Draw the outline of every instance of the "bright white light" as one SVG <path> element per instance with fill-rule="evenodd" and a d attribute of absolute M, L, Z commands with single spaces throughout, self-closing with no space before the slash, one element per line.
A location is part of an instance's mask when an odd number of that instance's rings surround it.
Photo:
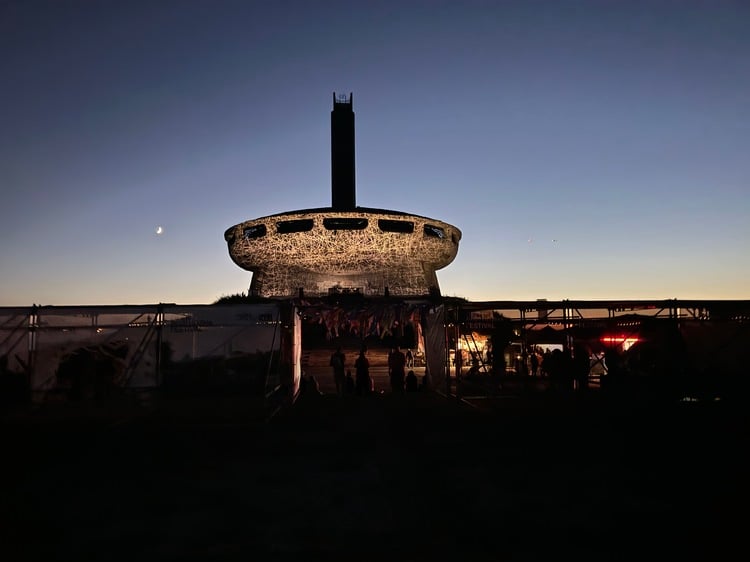
<path fill-rule="evenodd" d="M 163 226 L 157 226 L 156 230 L 156 234 L 159 235 L 161 235 L 164 231 L 162 227 Z"/>

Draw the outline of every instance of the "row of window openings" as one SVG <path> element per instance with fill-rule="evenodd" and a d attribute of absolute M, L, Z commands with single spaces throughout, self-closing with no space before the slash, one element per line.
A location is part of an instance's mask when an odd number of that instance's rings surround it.
<path fill-rule="evenodd" d="M 328 230 L 364 230 L 368 225 L 368 219 L 360 218 L 323 218 L 323 226 Z M 314 219 L 297 219 L 299 220 L 280 221 L 276 223 L 277 233 L 282 234 L 311 231 L 314 226 Z M 410 221 L 405 221 L 386 219 L 378 219 L 378 226 L 381 231 L 385 232 L 404 233 L 409 234 L 414 232 L 414 223 Z M 267 232 L 266 225 L 260 224 L 243 229 L 243 235 L 245 239 L 258 238 L 265 236 Z M 446 237 L 444 229 L 435 225 L 425 224 L 423 230 L 425 236 L 442 239 Z"/>

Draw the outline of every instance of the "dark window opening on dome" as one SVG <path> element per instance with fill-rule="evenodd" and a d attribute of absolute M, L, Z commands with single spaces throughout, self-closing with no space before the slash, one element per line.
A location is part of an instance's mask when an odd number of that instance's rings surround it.
<path fill-rule="evenodd" d="M 445 230 L 435 225 L 425 224 L 424 227 L 424 233 L 425 237 L 432 237 L 441 239 L 445 239 Z"/>
<path fill-rule="evenodd" d="M 311 231 L 314 226 L 314 219 L 299 219 L 295 220 L 281 221 L 276 223 L 277 233 L 282 234 Z"/>
<path fill-rule="evenodd" d="M 323 226 L 328 230 L 360 230 L 365 229 L 368 225 L 368 220 L 363 218 L 323 218 Z"/>
<path fill-rule="evenodd" d="M 266 235 L 266 226 L 263 224 L 259 225 L 248 227 L 243 230 L 243 237 L 246 239 L 258 238 L 262 237 Z"/>
<path fill-rule="evenodd" d="M 384 219 L 378 219 L 378 225 L 380 230 L 385 232 L 408 233 L 414 233 L 414 224 L 412 221 L 408 221 Z"/>

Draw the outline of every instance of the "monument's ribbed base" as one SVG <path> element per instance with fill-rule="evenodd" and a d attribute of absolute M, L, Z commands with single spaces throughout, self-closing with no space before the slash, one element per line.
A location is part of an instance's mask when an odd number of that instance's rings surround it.
<path fill-rule="evenodd" d="M 419 296 L 440 294 L 435 270 L 426 265 L 416 263 L 411 265 L 375 273 L 361 274 L 325 274 L 295 268 L 254 271 L 250 289 L 250 295 L 264 297 L 294 297 L 299 295 L 301 290 L 304 295 L 316 297 L 342 293 L 352 293 L 367 296 Z"/>

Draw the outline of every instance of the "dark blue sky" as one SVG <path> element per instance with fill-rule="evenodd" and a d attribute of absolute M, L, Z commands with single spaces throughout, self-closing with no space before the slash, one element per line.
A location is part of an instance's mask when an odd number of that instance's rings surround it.
<path fill-rule="evenodd" d="M 251 275 L 234 266 L 227 254 L 222 231 L 237 222 L 283 211 L 330 205 L 330 116 L 332 91 L 355 93 L 358 204 L 425 215 L 457 225 L 465 234 L 456 261 L 438 274 L 444 294 L 480 299 L 590 298 L 750 298 L 750 3 L 710 1 L 383 2 L 117 1 L 5 1 L 0 2 L 0 63 L 3 101 L 0 111 L 0 272 L 0 304 L 201 303 L 247 289 Z"/>

